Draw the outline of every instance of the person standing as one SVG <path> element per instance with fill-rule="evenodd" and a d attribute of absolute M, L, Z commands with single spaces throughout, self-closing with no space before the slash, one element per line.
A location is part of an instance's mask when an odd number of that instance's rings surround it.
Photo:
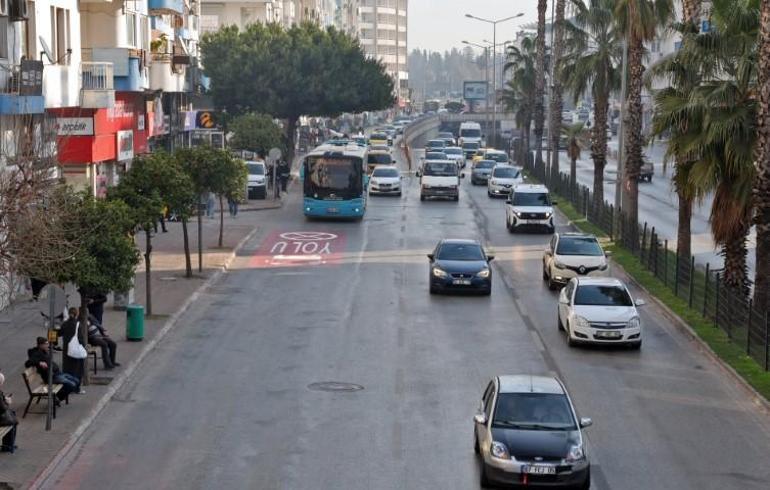
<path fill-rule="evenodd" d="M 4 375 L 0 371 L 0 427 L 11 427 L 11 431 L 4 435 L 0 443 L 0 452 L 8 452 L 13 453 L 17 447 L 15 443 L 18 420 L 15 411 L 11 408 L 12 402 L 12 396 L 5 394 L 2 390 L 5 379 Z"/>
<path fill-rule="evenodd" d="M 101 292 L 96 292 L 91 295 L 87 306 L 88 312 L 94 316 L 100 325 L 103 324 L 104 305 L 107 301 L 107 297 L 105 293 Z"/>
<path fill-rule="evenodd" d="M 233 218 L 237 218 L 238 208 L 238 200 L 236 197 L 232 196 L 228 196 L 228 204 L 230 216 Z"/>
<path fill-rule="evenodd" d="M 214 219 L 215 198 L 214 193 L 210 191 L 207 191 L 206 196 L 206 217 Z"/>
<path fill-rule="evenodd" d="M 290 169 L 288 165 L 285 160 L 281 160 L 278 169 L 278 174 L 280 178 L 281 185 L 281 189 L 283 192 L 287 192 L 287 186 L 290 175 Z"/>
<path fill-rule="evenodd" d="M 64 373 L 77 377 L 78 379 L 82 379 L 84 373 L 85 359 L 78 359 L 70 356 L 68 352 L 70 341 L 77 336 L 80 328 L 79 316 L 79 312 L 77 308 L 71 307 L 68 312 L 68 318 L 61 326 L 60 334 L 63 339 L 62 351 L 63 359 L 63 364 L 62 366 Z M 80 342 L 79 337 L 76 341 Z"/>

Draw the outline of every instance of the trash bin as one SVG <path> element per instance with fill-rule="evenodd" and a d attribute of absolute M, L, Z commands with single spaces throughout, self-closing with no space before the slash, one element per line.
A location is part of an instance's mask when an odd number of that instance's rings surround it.
<path fill-rule="evenodd" d="M 143 339 L 144 331 L 144 309 L 142 305 L 135 304 L 131 304 L 126 307 L 127 318 L 126 316 L 126 339 L 129 341 L 140 341 Z"/>

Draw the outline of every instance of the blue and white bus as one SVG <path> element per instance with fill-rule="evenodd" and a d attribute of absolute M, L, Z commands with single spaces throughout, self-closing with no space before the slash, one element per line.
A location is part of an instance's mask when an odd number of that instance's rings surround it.
<path fill-rule="evenodd" d="M 303 182 L 303 213 L 309 217 L 363 218 L 366 209 L 368 177 L 365 170 L 368 149 L 357 144 L 344 140 L 325 143 L 311 151 L 303 160 L 300 175 Z"/>

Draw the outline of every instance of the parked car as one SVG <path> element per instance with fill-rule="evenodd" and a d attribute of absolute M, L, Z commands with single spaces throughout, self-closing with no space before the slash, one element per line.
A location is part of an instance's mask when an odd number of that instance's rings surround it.
<path fill-rule="evenodd" d="M 248 170 L 248 181 L 247 185 L 248 189 L 248 199 L 266 199 L 266 169 L 265 162 L 261 160 L 256 161 L 248 161 L 246 162 Z"/>
<path fill-rule="evenodd" d="M 515 187 L 506 203 L 506 226 L 510 233 L 513 233 L 521 227 L 544 227 L 549 233 L 553 233 L 555 228 L 553 214 L 554 216 L 553 206 L 557 204 L 550 200 L 548 189 L 542 185 L 520 184 Z"/>
<path fill-rule="evenodd" d="M 502 196 L 507 197 L 517 185 L 523 183 L 524 179 L 519 169 L 514 166 L 497 164 L 493 169 L 488 180 L 488 194 L 489 198 Z"/>
<path fill-rule="evenodd" d="M 473 418 L 474 426 L 474 450 L 481 459 L 481 471 L 480 482 L 483 489 L 493 485 L 579 489 L 586 490 L 590 488 L 590 460 L 581 430 L 592 425 L 591 418 L 578 418 L 572 402 L 563 384 L 556 377 L 528 375 L 497 376 L 489 382 L 483 394 L 477 413 Z"/>
<path fill-rule="evenodd" d="M 558 308 L 558 328 L 566 332 L 567 343 L 570 347 L 580 343 L 627 345 L 638 350 L 642 343 L 642 326 L 637 307 L 646 304 L 642 299 L 633 300 L 625 284 L 614 278 L 596 278 L 581 277 L 570 280 L 560 293 Z"/>
<path fill-rule="evenodd" d="M 439 242 L 432 253 L 428 255 L 429 263 L 429 288 L 431 294 L 448 290 L 457 290 L 476 291 L 486 295 L 491 294 L 492 280 L 492 272 L 489 264 L 495 257 L 487 254 L 479 242 L 475 240 L 443 239 Z"/>
<path fill-rule="evenodd" d="M 570 233 L 555 233 L 543 254 L 543 279 L 546 280 L 550 289 L 556 289 L 560 285 L 564 285 L 572 278 L 581 276 L 602 277 L 607 276 L 608 265 L 606 257 L 609 253 L 605 253 L 594 235 L 570 232 Z"/>

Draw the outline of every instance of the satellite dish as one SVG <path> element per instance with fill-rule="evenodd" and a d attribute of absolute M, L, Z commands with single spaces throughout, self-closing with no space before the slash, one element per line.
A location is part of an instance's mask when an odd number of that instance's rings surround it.
<path fill-rule="evenodd" d="M 42 36 L 39 36 L 39 40 L 42 46 L 43 50 L 43 52 L 48 59 L 51 64 L 55 64 L 56 62 L 54 58 L 54 56 L 50 48 L 45 40 Z"/>

